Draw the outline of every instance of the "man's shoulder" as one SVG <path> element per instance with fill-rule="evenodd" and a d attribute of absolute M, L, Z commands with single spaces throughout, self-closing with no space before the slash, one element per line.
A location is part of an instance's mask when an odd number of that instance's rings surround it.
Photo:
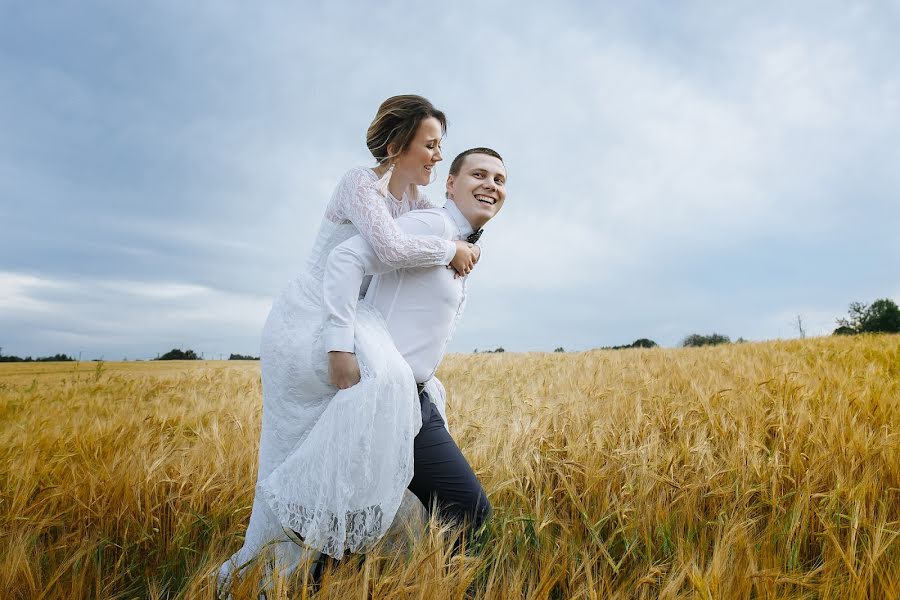
<path fill-rule="evenodd" d="M 442 207 L 433 207 L 429 208 L 425 208 L 412 210 L 405 214 L 412 216 L 422 216 L 429 215 L 432 217 L 436 217 L 442 220 L 448 219 L 447 211 Z"/>
<path fill-rule="evenodd" d="M 452 230 L 452 222 L 446 210 L 442 208 L 428 208 L 426 209 L 418 209 L 410 211 L 404 214 L 403 218 L 409 219 L 420 222 L 432 231 L 434 235 L 438 235 L 447 238 Z"/>

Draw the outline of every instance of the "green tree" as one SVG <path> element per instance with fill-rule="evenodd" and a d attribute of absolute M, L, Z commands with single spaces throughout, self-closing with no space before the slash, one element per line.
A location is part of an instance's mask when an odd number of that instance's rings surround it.
<path fill-rule="evenodd" d="M 70 357 L 65 354 L 58 353 L 54 355 L 45 357 L 36 358 L 35 361 L 44 362 L 70 362 L 75 360 L 74 358 Z"/>
<path fill-rule="evenodd" d="M 172 349 L 156 359 L 157 360 L 199 360 L 200 358 L 194 351 L 189 349 L 185 351 L 178 349 Z"/>
<path fill-rule="evenodd" d="M 868 308 L 861 324 L 860 331 L 865 332 L 900 333 L 900 309 L 896 303 L 888 298 L 875 300 Z"/>
<path fill-rule="evenodd" d="M 682 342 L 682 347 L 700 347 L 710 345 L 716 345 L 730 343 L 730 337 L 716 333 L 713 333 L 709 335 L 692 334 L 686 337 Z"/>
<path fill-rule="evenodd" d="M 864 333 L 900 333 L 900 309 L 895 302 L 887 298 L 875 300 L 870 306 L 860 302 L 854 302 L 849 305 L 848 318 L 841 318 L 837 320 L 839 326 L 833 334 Z"/>
<path fill-rule="evenodd" d="M 647 338 L 641 338 L 634 341 L 631 345 L 632 348 L 651 348 L 659 346 L 655 341 Z"/>

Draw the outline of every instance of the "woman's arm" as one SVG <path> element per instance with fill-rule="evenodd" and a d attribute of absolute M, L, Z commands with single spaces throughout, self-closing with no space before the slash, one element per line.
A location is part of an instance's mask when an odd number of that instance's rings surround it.
<path fill-rule="evenodd" d="M 380 261 L 394 268 L 401 268 L 448 265 L 460 250 L 455 242 L 430 235 L 419 236 L 406 233 L 398 228 L 386 206 L 384 197 L 377 191 L 372 178 L 361 170 L 350 171 L 348 182 L 341 191 L 339 201 L 345 217 L 353 223 L 362 237 L 371 247 Z"/>
<path fill-rule="evenodd" d="M 472 270 L 480 258 L 482 249 L 479 243 L 475 242 L 474 247 L 469 247 L 472 253 L 468 255 L 458 252 L 449 265 L 456 271 L 456 277 L 463 276 Z M 411 210 L 417 210 L 426 209 L 439 208 L 442 206 L 434 204 L 422 190 L 415 188 L 415 194 L 409 195 L 412 199 L 410 203 Z M 460 241 L 456 244 L 459 246 L 466 242 Z"/>

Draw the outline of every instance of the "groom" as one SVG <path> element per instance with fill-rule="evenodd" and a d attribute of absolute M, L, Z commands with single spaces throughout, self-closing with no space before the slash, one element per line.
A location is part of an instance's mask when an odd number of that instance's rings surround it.
<path fill-rule="evenodd" d="M 327 319 L 324 334 L 332 383 L 343 389 L 360 381 L 359 367 L 354 352 L 354 316 L 360 288 L 365 275 L 374 275 L 364 299 L 379 310 L 399 351 L 411 368 L 418 386 L 423 426 L 414 440 L 414 476 L 408 487 L 429 511 L 434 507 L 441 518 L 459 524 L 465 523 L 475 531 L 491 514 L 491 507 L 482 486 L 445 426 L 441 414 L 425 389 L 442 359 L 446 346 L 465 305 L 468 276 L 457 278 L 454 271 L 440 266 L 395 270 L 379 261 L 373 250 L 359 235 L 336 247 L 329 257 L 323 284 Z M 446 185 L 448 200 L 443 208 L 410 211 L 396 220 L 398 227 L 410 235 L 436 235 L 444 239 L 476 241 L 484 225 L 499 212 L 505 199 L 506 169 L 499 154 L 488 148 L 473 148 L 458 155 L 452 163 Z"/>

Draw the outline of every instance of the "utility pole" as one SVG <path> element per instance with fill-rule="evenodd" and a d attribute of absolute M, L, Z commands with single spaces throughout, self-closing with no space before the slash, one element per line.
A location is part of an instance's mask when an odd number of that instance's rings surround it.
<path fill-rule="evenodd" d="M 801 339 L 805 339 L 805 330 L 804 330 L 801 316 L 798 314 L 796 318 L 797 320 L 797 326 L 799 333 Z"/>

